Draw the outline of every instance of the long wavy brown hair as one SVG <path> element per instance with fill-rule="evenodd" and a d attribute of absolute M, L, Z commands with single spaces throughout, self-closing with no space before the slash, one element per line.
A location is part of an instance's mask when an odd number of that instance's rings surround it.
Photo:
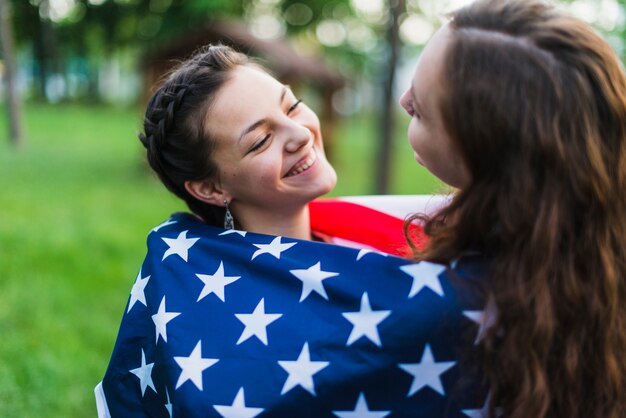
<path fill-rule="evenodd" d="M 482 252 L 489 261 L 485 287 L 497 310 L 497 319 L 476 351 L 491 392 L 490 417 L 498 406 L 507 418 L 626 418 L 626 78 L 619 60 L 609 45 L 587 25 L 537 0 L 482 0 L 451 14 L 452 39 L 447 48 L 442 82 L 445 87 L 440 103 L 446 129 L 465 161 L 471 175 L 470 185 L 456 192 L 450 204 L 426 220 L 425 229 L 431 240 L 429 247 L 415 255 L 419 259 L 450 262 L 469 249 Z"/>

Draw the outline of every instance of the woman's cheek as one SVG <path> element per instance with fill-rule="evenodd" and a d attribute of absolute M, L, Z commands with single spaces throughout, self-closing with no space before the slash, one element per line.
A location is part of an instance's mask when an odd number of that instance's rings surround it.
<path fill-rule="evenodd" d="M 418 142 L 418 129 L 417 124 L 414 118 L 413 117 L 409 125 L 407 134 L 408 138 L 408 141 L 413 150 L 417 152 L 418 150 L 417 144 Z"/>
<path fill-rule="evenodd" d="M 280 169 L 281 165 L 278 158 L 274 159 L 266 158 L 264 161 L 259 163 L 254 170 L 250 170 L 250 177 L 253 182 L 259 181 L 263 182 L 276 177 L 276 176 L 280 176 Z"/>

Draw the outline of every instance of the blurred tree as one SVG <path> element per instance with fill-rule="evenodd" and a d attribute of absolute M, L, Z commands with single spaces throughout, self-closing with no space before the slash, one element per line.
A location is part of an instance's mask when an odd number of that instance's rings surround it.
<path fill-rule="evenodd" d="M 13 2 L 17 44 L 23 48 L 32 52 L 33 77 L 39 84 L 34 96 L 41 98 L 46 98 L 46 87 L 52 75 L 63 74 L 70 58 L 79 57 L 89 64 L 91 75 L 97 73 L 98 66 L 115 52 L 125 48 L 134 48 L 141 47 L 185 30 L 196 22 L 215 14 L 241 14 L 242 6 L 247 0 L 216 0 L 208 2 L 203 0 L 73 0 L 63 3 L 68 7 L 59 9 L 58 2 L 47 0 L 6 0 Z"/>
<path fill-rule="evenodd" d="M 64 73 L 68 54 L 72 53 L 72 48 L 78 40 L 84 39 L 86 34 L 79 31 L 74 31 L 73 25 L 78 21 L 76 17 L 80 17 L 81 3 L 77 3 L 73 13 L 63 17 L 54 6 L 56 2 L 48 0 L 11 0 L 13 4 L 17 45 L 31 54 L 32 75 L 37 87 L 32 93 L 36 99 L 45 99 L 47 95 L 47 86 L 51 77 L 58 77 Z M 70 37 L 66 36 L 68 27 L 72 32 Z"/>
<path fill-rule="evenodd" d="M 362 26 L 356 29 L 357 31 L 368 24 L 359 19 L 354 9 L 352 0 L 279 0 L 277 4 L 280 20 L 285 26 L 287 35 L 305 45 L 309 50 L 324 54 L 330 61 L 339 63 L 339 67 L 343 67 L 343 72 L 362 71 L 367 62 L 368 55 L 366 51 L 357 47 L 350 41 L 351 31 L 355 29 L 352 24 L 359 20 Z M 320 33 L 326 31 L 335 32 L 336 42 L 320 42 Z M 373 30 L 383 33 L 384 25 L 372 25 Z"/>
<path fill-rule="evenodd" d="M 389 189 L 390 181 L 389 175 L 390 171 L 391 153 L 394 135 L 394 113 L 395 107 L 393 103 L 393 96 L 401 42 L 399 35 L 399 21 L 401 16 L 406 10 L 406 5 L 404 0 L 388 0 L 389 16 L 387 24 L 386 39 L 389 53 L 386 65 L 386 70 L 384 79 L 382 101 L 382 111 L 380 114 L 380 129 L 378 153 L 378 159 L 375 192 L 378 194 L 387 194 Z"/>
<path fill-rule="evenodd" d="M 60 2 L 71 6 L 62 13 L 52 6 L 60 1 L 40 0 L 10 0 L 14 6 L 16 26 L 16 38 L 19 46 L 32 50 L 34 78 L 39 81 L 38 96 L 45 97 L 46 84 L 51 74 L 63 73 L 64 67 L 70 57 L 82 57 L 96 67 L 120 49 L 156 48 L 162 42 L 179 36 L 209 20 L 231 17 L 242 19 L 252 23 L 261 15 L 272 13 L 279 25 L 284 26 L 287 36 L 298 37 L 301 44 L 306 43 L 308 52 L 322 52 L 332 61 L 339 61 L 345 71 L 358 72 L 368 61 L 367 51 L 362 51 L 345 42 L 330 46 L 320 45 L 316 31 L 320 23 L 336 22 L 348 19 L 356 20 L 351 0 L 131 0 L 68 0 Z M 383 34 L 384 25 L 379 28 Z"/>
<path fill-rule="evenodd" d="M 16 72 L 16 62 L 14 54 L 13 41 L 13 29 L 11 7 L 11 3 L 7 0 L 0 0 L 0 52 L 1 50 L 4 66 L 4 76 L 6 84 L 9 134 L 10 140 L 16 147 L 20 145 L 22 140 L 21 117 L 21 112 L 16 83 L 15 70 Z"/>

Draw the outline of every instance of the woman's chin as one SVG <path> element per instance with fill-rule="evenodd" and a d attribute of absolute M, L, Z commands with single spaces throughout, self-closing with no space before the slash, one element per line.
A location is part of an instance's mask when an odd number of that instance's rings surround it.
<path fill-rule="evenodd" d="M 417 153 L 418 152 L 414 152 L 414 158 L 416 162 L 422 166 L 424 166 L 423 162 L 420 157 Z"/>
<path fill-rule="evenodd" d="M 330 170 L 328 182 L 327 189 L 323 194 L 326 194 L 331 192 L 335 187 L 337 183 L 337 176 L 335 171 L 333 167 L 329 164 Z"/>
<path fill-rule="evenodd" d="M 318 197 L 326 194 L 332 191 L 335 187 L 337 183 L 337 175 L 335 170 L 333 166 L 327 160 L 324 155 L 319 161 L 321 163 L 320 167 L 323 171 L 318 175 L 322 178 L 319 178 L 319 190 L 320 194 Z"/>

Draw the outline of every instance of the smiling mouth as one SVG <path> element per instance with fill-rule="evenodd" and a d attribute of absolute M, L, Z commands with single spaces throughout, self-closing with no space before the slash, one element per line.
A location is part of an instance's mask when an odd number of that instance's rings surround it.
<path fill-rule="evenodd" d="M 315 162 L 317 158 L 317 154 L 312 147 L 306 157 L 299 161 L 284 177 L 289 177 L 294 176 L 308 170 Z"/>

